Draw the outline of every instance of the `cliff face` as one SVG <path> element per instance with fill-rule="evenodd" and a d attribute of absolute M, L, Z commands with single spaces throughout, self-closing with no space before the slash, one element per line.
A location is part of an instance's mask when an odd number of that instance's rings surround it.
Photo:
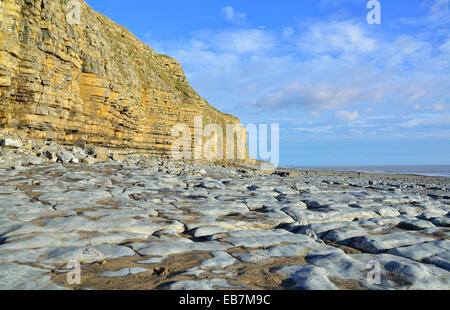
<path fill-rule="evenodd" d="M 76 144 L 95 145 L 120 150 L 149 154 L 153 156 L 169 156 L 175 139 L 170 133 L 174 124 L 183 123 L 194 129 L 194 116 L 202 116 L 204 124 L 217 123 L 222 126 L 225 134 L 225 124 L 240 124 L 239 120 L 232 116 L 221 113 L 213 108 L 190 87 L 178 62 L 166 55 L 159 55 L 125 29 L 93 10 L 81 0 L 81 22 L 77 24 L 67 23 L 68 1 L 58 0 L 0 0 L 0 135 L 16 134 L 23 139 L 51 140 L 64 144 Z"/>

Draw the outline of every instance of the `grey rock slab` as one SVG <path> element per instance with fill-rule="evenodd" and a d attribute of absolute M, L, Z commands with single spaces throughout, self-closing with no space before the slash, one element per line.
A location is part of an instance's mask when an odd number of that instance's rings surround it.
<path fill-rule="evenodd" d="M 278 202 L 277 201 L 276 199 L 270 196 L 263 196 L 255 197 L 252 196 L 245 198 L 244 204 L 245 203 L 249 210 L 253 211 L 262 208 L 266 205 L 270 205 Z"/>
<path fill-rule="evenodd" d="M 0 249 L 0 264 L 13 262 L 26 264 L 30 263 L 34 263 L 39 261 L 39 257 L 43 254 L 39 252 L 39 251 L 31 249 L 9 250 L 4 250 Z"/>
<path fill-rule="evenodd" d="M 308 250 L 307 254 L 305 255 L 305 259 L 308 260 L 313 258 L 317 256 L 325 256 L 333 253 L 338 254 L 340 255 L 345 254 L 343 250 L 339 248 L 331 246 L 326 245 L 322 245 L 319 247 L 313 248 Z"/>
<path fill-rule="evenodd" d="M 383 218 L 372 218 L 370 219 L 366 219 L 355 222 L 351 222 L 358 224 L 354 227 L 361 227 L 371 229 L 381 226 L 383 226 L 385 225 L 382 219 Z"/>
<path fill-rule="evenodd" d="M 78 241 L 78 234 L 65 234 L 65 236 L 69 238 L 69 245 L 63 241 L 59 240 L 54 236 L 48 235 L 41 235 L 33 236 L 26 238 L 20 240 L 14 241 L 15 238 L 7 238 L 5 243 L 0 246 L 0 250 L 13 250 L 26 249 L 41 248 L 55 246 L 64 246 L 75 245 L 76 241 Z"/>
<path fill-rule="evenodd" d="M 265 262 L 271 259 L 271 258 L 268 254 L 268 250 L 252 250 L 245 254 L 232 254 L 243 263 L 257 264 L 260 263 Z"/>
<path fill-rule="evenodd" d="M 290 235 L 291 233 L 285 230 L 281 229 L 267 229 L 265 230 L 241 230 L 233 231 L 228 233 L 228 236 L 232 238 L 248 237 L 269 236 L 277 236 Z"/>
<path fill-rule="evenodd" d="M 328 207 L 333 204 L 333 201 L 330 199 L 325 198 L 323 199 L 304 199 L 303 201 L 309 210 L 310 209 L 315 209 Z"/>
<path fill-rule="evenodd" d="M 170 228 L 166 228 L 158 231 L 153 234 L 153 236 L 158 237 L 162 239 L 177 239 L 181 236 L 176 231 Z"/>
<path fill-rule="evenodd" d="M 394 207 L 402 214 L 410 216 L 417 216 L 423 213 L 423 209 L 414 206 L 408 205 L 398 205 Z"/>
<path fill-rule="evenodd" d="M 420 215 L 418 217 L 419 219 L 428 220 L 433 220 L 433 219 L 441 217 L 443 214 L 439 212 L 439 213 L 434 210 L 432 211 L 428 211 L 424 212 Z"/>
<path fill-rule="evenodd" d="M 106 271 L 101 274 L 100 277 L 104 278 L 104 277 L 108 278 L 119 277 L 125 277 L 131 274 L 129 268 L 122 268 L 122 269 L 115 271 Z"/>
<path fill-rule="evenodd" d="M 258 248 L 270 246 L 279 245 L 283 243 L 291 243 L 310 242 L 314 240 L 304 235 L 295 234 L 291 234 L 275 235 L 266 235 L 251 237 L 234 237 L 221 239 L 221 241 L 228 242 L 232 244 L 237 247 L 254 248 Z"/>
<path fill-rule="evenodd" d="M 229 289 L 245 289 L 245 287 L 241 285 L 230 285 L 226 279 L 216 279 L 212 279 L 192 280 L 186 280 L 177 282 L 170 284 L 169 289 L 172 290 L 185 290 L 189 291 L 194 290 L 206 290 Z"/>
<path fill-rule="evenodd" d="M 133 208 L 129 207 L 127 208 L 120 208 L 110 209 L 100 208 L 94 211 L 90 211 L 82 212 L 81 215 L 87 217 L 96 217 L 111 216 L 119 218 L 128 217 L 139 217 L 137 216 L 146 217 L 154 217 L 158 216 L 158 212 L 151 210 L 143 210 L 139 208 Z"/>
<path fill-rule="evenodd" d="M 168 240 L 164 241 L 152 243 L 150 247 L 143 248 L 136 250 L 140 255 L 153 256 L 165 256 L 196 251 L 223 251 L 231 248 L 231 246 L 222 244 L 218 242 L 214 241 L 204 242 L 189 242 L 177 240 Z"/>
<path fill-rule="evenodd" d="M 273 258 L 285 257 L 304 256 L 308 255 L 312 257 L 316 255 L 322 255 L 336 252 L 344 254 L 342 250 L 316 242 L 312 241 L 307 242 L 289 245 L 285 245 L 275 246 L 271 247 L 266 250 L 251 250 L 245 254 L 232 254 L 236 257 L 243 262 L 248 263 L 258 263 L 262 262 L 267 261 Z"/>
<path fill-rule="evenodd" d="M 64 232 L 87 231 L 98 231 L 96 222 L 87 219 L 79 216 L 72 216 L 68 217 L 61 217 L 39 220 L 42 224 L 38 231 L 51 232 Z"/>
<path fill-rule="evenodd" d="M 314 231 L 309 229 L 307 229 L 303 231 L 303 234 L 307 236 L 316 241 L 322 242 L 324 241 L 320 240 Z"/>
<path fill-rule="evenodd" d="M 364 229 L 360 228 L 341 228 L 328 232 L 322 239 L 327 240 L 333 242 L 337 242 L 343 244 L 347 244 L 351 243 L 351 239 L 356 237 L 365 236 L 369 234 L 369 230 Z"/>
<path fill-rule="evenodd" d="M 110 233 L 102 232 L 97 232 L 94 236 L 84 234 L 80 234 L 80 239 L 77 243 L 84 246 L 88 245 L 89 246 L 93 245 L 110 244 L 121 244 L 130 240 L 147 240 L 150 236 L 147 234 L 138 233 L 122 232 L 114 232 Z"/>
<path fill-rule="evenodd" d="M 224 189 L 227 187 L 221 181 L 210 178 L 205 178 L 203 182 L 200 183 L 197 187 L 208 189 Z"/>
<path fill-rule="evenodd" d="M 381 277 L 383 285 L 383 280 L 387 280 L 388 288 L 394 288 L 420 290 L 448 289 L 450 285 L 450 273 L 440 268 L 430 265 L 420 263 L 404 258 L 387 254 L 377 255 L 375 259 L 381 262 L 383 273 Z"/>
<path fill-rule="evenodd" d="M 160 257 L 154 257 L 150 258 L 143 260 L 136 261 L 136 263 L 141 264 L 159 264 L 166 260 L 168 258 Z"/>
<path fill-rule="evenodd" d="M 215 275 L 218 275 L 223 276 L 227 278 L 233 277 L 237 275 L 238 273 L 236 271 L 230 270 L 211 270 L 210 272 Z"/>
<path fill-rule="evenodd" d="M 386 217 L 382 218 L 382 221 L 385 226 L 389 225 L 391 226 L 395 226 L 402 222 L 409 221 L 417 219 L 416 218 L 404 215 L 400 215 L 402 216 L 392 217 Z"/>
<path fill-rule="evenodd" d="M 267 224 L 272 223 L 272 226 L 275 227 L 281 224 L 286 224 L 293 223 L 296 221 L 291 217 L 289 216 L 284 212 L 278 209 L 274 208 L 265 208 L 267 207 L 263 208 L 265 209 L 258 211 L 264 214 L 264 218 L 261 220 Z"/>
<path fill-rule="evenodd" d="M 377 254 L 394 248 L 416 244 L 434 240 L 434 239 L 422 236 L 417 235 L 407 232 L 395 232 L 381 235 L 376 235 L 357 237 L 352 241 L 352 246 L 367 252 Z"/>
<path fill-rule="evenodd" d="M 421 230 L 435 227 L 435 225 L 430 222 L 429 221 L 416 219 L 417 220 L 404 221 L 399 223 L 398 226 L 399 228 L 407 230 Z"/>
<path fill-rule="evenodd" d="M 327 272 L 325 269 L 316 266 L 308 265 L 292 265 L 294 266 L 282 267 L 273 271 L 278 274 L 283 276 L 293 284 L 289 285 L 292 289 L 315 290 L 337 290 L 338 288 L 329 280 Z"/>
<path fill-rule="evenodd" d="M 46 230 L 42 227 L 26 222 L 11 221 L 11 225 L 5 225 L 2 227 L 0 227 L 0 234 L 3 238 L 7 237 L 6 238 L 18 235 L 29 234 L 45 231 Z"/>
<path fill-rule="evenodd" d="M 179 276 L 186 277 L 199 277 L 204 274 L 206 273 L 206 271 L 202 269 L 195 267 L 193 268 L 188 269 L 180 274 L 179 275 Z"/>
<path fill-rule="evenodd" d="M 315 223 L 307 225 L 301 228 L 298 232 L 298 233 L 305 234 L 307 230 L 311 230 L 315 232 L 318 237 L 321 238 L 327 234 L 330 231 L 343 228 L 356 228 L 359 226 L 358 223 L 354 222 L 338 222 L 336 223 L 330 222 L 328 223 Z"/>
<path fill-rule="evenodd" d="M 182 227 L 182 230 L 184 230 L 184 226 L 178 222 L 170 222 L 161 218 L 127 218 L 110 216 L 106 216 L 101 218 L 94 221 L 87 222 L 85 229 L 80 229 L 78 230 L 91 231 L 116 232 L 122 232 L 139 233 L 151 235 L 155 232 L 162 229 L 167 228 L 171 228 L 177 231 Z"/>
<path fill-rule="evenodd" d="M 450 272 L 450 250 L 446 250 L 446 251 L 440 253 L 424 259 L 423 261 L 426 263 L 430 263 L 435 265 Z"/>
<path fill-rule="evenodd" d="M 450 217 L 439 217 L 431 220 L 431 221 L 435 226 L 442 227 L 450 227 Z"/>
<path fill-rule="evenodd" d="M 222 227 L 216 226 L 207 226 L 205 227 L 199 227 L 195 229 L 192 231 L 192 235 L 197 238 L 210 236 L 211 235 L 222 233 L 228 231 Z"/>
<path fill-rule="evenodd" d="M 390 207 L 381 207 L 376 209 L 376 213 L 380 215 L 382 217 L 391 217 L 400 216 L 400 212 L 394 208 Z"/>
<path fill-rule="evenodd" d="M 106 278 L 125 277 L 132 275 L 134 275 L 148 272 L 148 270 L 144 268 L 136 267 L 133 267 L 129 268 L 123 268 L 116 271 L 106 271 L 102 273 L 100 277 Z"/>
<path fill-rule="evenodd" d="M 418 233 L 429 235 L 441 235 L 450 237 L 450 231 L 446 231 L 446 229 L 443 229 L 439 227 L 431 227 L 433 228 L 428 228 L 418 231 Z"/>
<path fill-rule="evenodd" d="M 199 268 L 223 268 L 235 265 L 239 265 L 241 263 L 233 257 L 227 253 L 222 251 L 216 251 L 214 252 L 210 252 L 213 257 L 213 258 L 203 261 L 198 267 Z"/>
<path fill-rule="evenodd" d="M 169 241 L 173 244 L 180 244 L 184 243 L 191 244 L 193 243 L 193 241 L 188 239 L 179 237 L 177 240 L 163 240 L 157 237 L 153 236 L 152 236 L 146 240 L 137 242 L 132 242 L 125 244 L 129 247 L 136 251 L 137 251 L 141 249 L 148 248 L 154 245 L 154 244 L 158 244 L 162 242 L 169 242 Z"/>
<path fill-rule="evenodd" d="M 361 286 L 373 289 L 443 289 L 450 281 L 449 274 L 444 270 L 431 265 L 426 265 L 401 257 L 385 254 L 374 255 L 370 254 L 346 254 L 338 252 L 321 255 L 315 255 L 311 257 L 306 257 L 306 261 L 325 270 L 328 276 L 333 278 L 353 280 L 358 282 Z M 380 264 L 381 280 L 381 284 L 372 284 L 367 281 L 368 272 L 373 270 L 373 266 L 374 260 Z"/>
<path fill-rule="evenodd" d="M 245 204 L 237 201 L 226 201 L 226 202 L 214 200 L 210 200 L 195 204 L 192 207 L 188 208 L 189 212 L 196 213 L 203 215 L 218 216 L 222 216 L 235 213 L 244 214 L 249 212 L 249 210 Z"/>
<path fill-rule="evenodd" d="M 387 253 L 390 254 L 400 256 L 414 260 L 419 261 L 432 256 L 443 253 L 450 250 L 450 240 L 441 240 L 439 241 L 434 241 L 417 244 L 403 247 L 399 247 L 388 251 Z"/>
<path fill-rule="evenodd" d="M 302 255 L 306 255 L 308 251 L 314 248 L 317 248 L 321 246 L 319 243 L 315 242 L 307 242 L 298 244 L 290 245 L 285 245 L 275 246 L 270 248 L 266 251 L 266 255 L 269 257 L 273 258 L 284 257 L 292 257 Z"/>
<path fill-rule="evenodd" d="M 16 208 L 24 206 L 28 206 L 32 205 L 29 201 L 30 197 L 28 196 L 24 193 L 20 191 L 15 191 L 15 189 L 11 191 L 9 191 L 1 195 L 0 196 L 0 207 L 1 209 L 6 211 L 11 208 Z"/>
<path fill-rule="evenodd" d="M 306 216 L 305 209 L 306 211 L 306 206 L 299 205 L 297 206 L 291 206 L 283 207 L 281 210 L 291 217 L 293 219 L 301 224 L 306 225 Z"/>
<path fill-rule="evenodd" d="M 331 208 L 324 210 L 320 209 L 316 210 L 307 210 L 299 211 L 292 215 L 290 210 L 283 210 L 303 225 L 307 225 L 313 223 L 341 222 L 348 222 L 353 221 L 356 219 L 363 219 L 376 218 L 380 216 L 371 210 L 358 209 L 347 207 L 340 207 L 338 208 Z"/>
<path fill-rule="evenodd" d="M 200 227 L 214 226 L 221 227 L 227 230 L 231 227 L 231 230 L 239 230 L 239 228 L 233 228 L 234 225 L 223 225 L 227 222 L 223 223 L 218 219 L 224 219 L 218 216 L 204 215 L 205 216 L 199 215 L 188 215 L 182 214 L 184 215 L 176 215 L 176 219 L 181 222 L 185 225 L 188 231 L 192 231 Z M 226 227 L 229 226 L 229 228 Z"/>
<path fill-rule="evenodd" d="M 40 261 L 49 264 L 55 264 L 66 263 L 72 260 L 76 260 L 80 262 L 89 263 L 110 259 L 135 256 L 136 254 L 134 251 L 127 247 L 116 245 L 96 245 L 98 246 L 86 247 L 65 247 L 49 248 L 44 251 L 45 254 Z"/>
<path fill-rule="evenodd" d="M 51 277 L 48 270 L 36 268 L 28 266 L 9 263 L 0 265 L 0 289 L 3 290 L 62 290 L 66 288 L 58 286 L 51 282 Z"/>
<path fill-rule="evenodd" d="M 145 234 L 125 233 L 98 233 L 94 234 L 68 233 L 64 233 L 62 232 L 57 234 L 44 232 L 37 235 L 21 235 L 14 238 L 7 238 L 4 244 L 0 245 L 0 250 L 31 249 L 60 246 L 89 246 L 105 244 L 120 244 L 129 240 L 138 239 L 147 239 L 149 236 Z M 21 237 L 21 239 L 16 238 Z"/>
<path fill-rule="evenodd" d="M 289 186 L 278 186 L 273 190 L 280 194 L 285 195 L 291 195 L 298 194 L 298 192 L 299 191 L 295 190 Z"/>
<path fill-rule="evenodd" d="M 331 276 L 342 279 L 352 279 L 359 280 L 363 279 L 364 275 L 362 271 L 366 268 L 364 264 L 357 260 L 353 259 L 348 255 L 338 252 L 332 252 L 324 255 L 320 255 L 310 256 L 306 258 L 307 263 L 315 265 L 326 269 Z"/>
<path fill-rule="evenodd" d="M 28 222 L 38 218 L 45 215 L 53 215 L 57 214 L 51 206 L 47 206 L 40 203 L 39 202 L 31 203 L 23 201 L 24 202 L 18 202 L 10 206 L 6 206 L 0 202 L 0 213 L 2 218 L 9 219 L 13 218 L 17 221 Z M 12 202 L 14 200 L 10 200 L 8 204 Z"/>
<path fill-rule="evenodd" d="M 79 205 L 84 203 L 91 204 L 94 202 L 104 199 L 109 198 L 112 196 L 108 191 L 101 189 L 91 189 L 87 188 L 87 189 L 83 191 L 77 190 L 68 191 L 64 192 L 60 190 L 55 192 L 48 192 L 38 197 L 40 200 L 52 205 L 63 202 L 70 202 L 75 203 Z"/>

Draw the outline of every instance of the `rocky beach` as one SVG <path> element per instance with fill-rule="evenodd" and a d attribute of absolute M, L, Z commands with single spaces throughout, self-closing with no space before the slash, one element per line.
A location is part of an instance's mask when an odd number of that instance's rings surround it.
<path fill-rule="evenodd" d="M 216 106 L 231 111 L 246 111 L 244 105 L 256 108 L 247 114 L 255 124 L 242 124 L 239 118 L 216 109 L 192 88 L 178 60 L 157 52 L 126 29 L 94 10 L 84 0 L 1 0 L 0 5 L 0 290 L 403 290 L 450 289 L 450 178 L 353 172 L 273 169 L 259 157 L 275 164 L 288 153 L 299 164 L 303 150 L 313 150 L 312 159 L 322 156 L 332 161 L 340 148 L 358 155 L 357 142 L 347 147 L 347 138 L 368 135 L 352 125 L 361 118 L 360 125 L 374 129 L 370 137 L 377 135 L 372 120 L 385 119 L 378 131 L 393 137 L 396 128 L 440 125 L 437 136 L 445 135 L 449 118 L 408 119 L 402 111 L 400 127 L 395 126 L 392 106 L 378 116 L 371 105 L 357 112 L 340 110 L 367 97 L 382 98 L 377 87 L 401 93 L 404 88 L 415 93 L 405 93 L 401 98 L 421 99 L 429 90 L 435 107 L 424 107 L 423 111 L 445 111 L 446 98 L 427 88 L 441 80 L 436 77 L 422 87 L 407 80 L 397 85 L 371 87 L 370 91 L 349 88 L 338 82 L 346 76 L 356 76 L 348 85 L 363 84 L 367 76 L 381 76 L 388 84 L 407 74 L 384 77 L 379 70 L 385 66 L 376 60 L 376 74 L 365 71 L 367 60 L 346 72 L 339 71 L 351 56 L 334 65 L 327 63 L 333 58 L 322 53 L 309 66 L 304 58 L 295 65 L 278 63 L 304 52 L 270 53 L 270 62 L 251 52 L 275 48 L 265 36 L 263 25 L 251 31 L 243 13 L 234 13 L 232 6 L 221 8 L 230 23 L 235 15 L 239 22 L 206 45 L 199 39 L 183 41 L 145 14 L 146 31 L 139 34 L 145 38 L 159 31 L 167 40 L 191 42 L 196 66 L 201 67 L 201 79 L 213 81 L 226 70 L 230 75 L 219 86 L 217 95 L 208 94 Z M 339 40 L 331 28 L 332 41 L 347 52 L 378 44 L 366 38 L 347 24 L 335 28 L 349 33 Z M 181 19 L 209 20 L 195 16 L 177 4 L 166 10 L 157 10 L 153 1 L 147 9 L 165 22 L 179 23 L 186 33 L 195 33 L 181 24 Z M 270 140 L 266 134 L 269 120 L 285 119 L 276 113 L 289 105 L 307 118 L 301 121 L 296 113 L 285 115 L 297 123 L 287 126 L 290 149 L 279 150 L 280 124 L 270 124 Z M 420 162 L 430 162 L 423 149 L 448 161 L 448 139 L 435 142 L 439 150 L 428 149 L 429 132 L 413 148 L 401 150 L 422 157 Z M 376 140 L 362 141 L 374 150 L 359 154 L 365 162 L 367 154 L 382 154 L 387 162 L 394 162 L 390 152 L 402 148 L 402 144 L 372 145 Z M 148 3 L 142 0 L 133 14 L 132 5 L 113 2 L 106 4 L 136 22 Z M 329 145 L 317 149 L 316 136 L 303 146 L 296 145 L 303 133 L 332 134 Z M 319 111 L 332 106 L 337 110 L 328 113 L 345 139 L 336 141 L 329 119 L 316 120 Z M 388 63 L 405 41 L 404 35 L 398 44 L 389 38 Z M 206 49 L 214 42 L 220 47 L 218 57 Z M 442 67 L 448 57 L 443 54 L 437 64 L 419 67 Z M 236 84 L 239 89 L 234 97 L 224 84 Z M 285 41 L 296 32 L 288 27 L 282 33 Z M 280 50 L 301 44 L 281 41 Z M 305 82 L 283 80 L 290 76 L 305 77 Z M 230 65 L 209 68 L 208 63 L 223 62 Z M 310 79 L 314 76 L 327 77 L 326 83 Z M 252 62 L 249 66 L 241 65 L 243 56 Z M 270 77 L 258 76 L 266 66 Z M 235 34 L 227 32 L 237 26 L 244 27 Z M 327 41 L 320 33 L 309 36 Z M 209 6 L 197 5 L 200 13 Z M 421 53 L 413 59 L 426 59 Z M 448 52 L 448 44 L 439 48 Z M 257 88 L 269 92 L 257 94 Z M 414 110 L 423 109 L 416 103 Z"/>
<path fill-rule="evenodd" d="M 18 147 L 21 143 L 1 149 L 0 161 L 9 162 L 0 169 L 0 289 L 168 289 L 172 290 L 213 289 L 286 289 L 327 290 L 344 289 L 450 289 L 450 179 L 408 175 L 392 175 L 279 169 L 275 171 L 261 171 L 254 167 L 174 162 L 137 157 L 99 162 L 84 149 L 54 145 L 27 146 L 31 152 Z M 74 260 L 80 263 L 81 283 L 72 285 L 68 283 L 69 262 Z M 379 284 L 368 279 L 378 263 L 380 273 Z"/>

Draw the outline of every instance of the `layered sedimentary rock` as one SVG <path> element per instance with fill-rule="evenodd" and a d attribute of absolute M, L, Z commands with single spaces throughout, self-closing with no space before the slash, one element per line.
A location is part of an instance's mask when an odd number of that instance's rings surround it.
<path fill-rule="evenodd" d="M 17 135 L 24 139 L 52 140 L 63 144 L 96 145 L 113 149 L 167 157 L 176 138 L 171 133 L 173 126 L 182 122 L 194 130 L 194 117 L 202 117 L 203 124 L 216 123 L 222 127 L 225 135 L 226 124 L 240 124 L 239 120 L 233 116 L 224 114 L 214 109 L 190 87 L 182 69 L 177 61 L 165 55 L 159 55 L 129 32 L 106 17 L 94 11 L 83 0 L 1 0 L 0 8 L 0 135 Z M 80 6 L 80 19 L 73 11 L 78 2 Z M 186 136 L 193 141 L 193 136 Z M 221 147 L 226 148 L 225 141 Z"/>

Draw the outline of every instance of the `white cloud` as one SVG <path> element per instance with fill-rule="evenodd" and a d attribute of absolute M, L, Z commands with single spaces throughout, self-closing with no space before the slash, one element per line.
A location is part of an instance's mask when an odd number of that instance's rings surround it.
<path fill-rule="evenodd" d="M 430 9 L 428 18 L 426 19 L 430 22 L 442 24 L 449 24 L 450 22 L 450 0 L 435 0 L 433 4 Z"/>
<path fill-rule="evenodd" d="M 222 8 L 222 13 L 226 19 L 232 22 L 237 24 L 241 24 L 245 23 L 246 18 L 246 14 L 244 13 L 235 12 L 235 11 L 232 6 L 229 6 Z"/>
<path fill-rule="evenodd" d="M 348 3 L 355 5 L 365 6 L 365 4 L 369 1 L 367 0 L 318 0 L 319 6 L 329 8 L 334 8 L 342 5 Z"/>
<path fill-rule="evenodd" d="M 335 117 L 343 121 L 347 121 L 350 122 L 358 120 L 359 118 L 360 117 L 358 112 L 356 111 L 347 111 L 341 110 L 336 113 Z"/>
<path fill-rule="evenodd" d="M 433 107 L 433 111 L 439 112 L 447 110 L 448 107 L 447 106 L 444 102 L 440 102 L 436 104 Z"/>
<path fill-rule="evenodd" d="M 430 121 L 427 119 L 413 119 L 409 121 L 404 123 L 400 124 L 400 126 L 405 127 L 411 128 L 414 127 L 425 124 Z"/>
<path fill-rule="evenodd" d="M 328 54 L 337 52 L 354 53 L 369 53 L 375 51 L 377 43 L 375 39 L 367 34 L 362 25 L 348 21 L 327 21 L 323 22 L 314 22 L 306 26 L 306 32 L 300 37 L 299 46 L 305 53 L 326 53 Z"/>
<path fill-rule="evenodd" d="M 214 106 L 225 112 L 237 115 L 244 122 L 263 117 L 282 118 L 287 116 L 297 118 L 299 122 L 289 121 L 289 129 L 299 126 L 296 131 L 313 133 L 332 134 L 339 129 L 338 134 L 348 134 L 350 129 L 364 131 L 367 136 L 371 133 L 364 128 L 371 128 L 380 136 L 387 130 L 405 132 L 424 129 L 419 111 L 440 114 L 448 108 L 450 89 L 448 78 L 450 70 L 450 58 L 448 54 L 449 41 L 437 40 L 432 34 L 422 35 L 410 32 L 406 35 L 393 32 L 372 31 L 373 27 L 352 21 L 329 20 L 325 21 L 311 21 L 304 27 L 298 27 L 293 33 L 289 26 L 281 33 L 264 28 L 238 27 L 219 30 L 206 30 L 191 32 L 187 38 L 177 38 L 165 44 L 164 53 L 172 56 L 181 62 L 193 87 Z M 324 121 L 313 127 L 299 127 L 311 119 Z M 370 118 L 359 115 L 358 111 L 372 112 L 372 123 L 363 123 Z M 227 10 L 229 18 L 235 16 L 235 10 Z M 332 124 L 336 125 L 329 129 L 321 124 Z M 427 128 L 436 128 L 430 121 Z"/>
<path fill-rule="evenodd" d="M 360 130 L 352 129 L 351 128 L 349 132 L 352 134 L 357 135 L 363 135 L 364 133 L 364 131 Z"/>
<path fill-rule="evenodd" d="M 217 48 L 221 50 L 234 51 L 239 53 L 243 53 L 254 52 L 271 48 L 273 45 L 273 41 L 272 37 L 262 30 L 256 29 L 239 29 L 241 30 L 226 31 L 218 34 L 214 36 L 213 40 Z"/>
<path fill-rule="evenodd" d="M 275 109 L 285 108 L 292 109 L 297 108 L 315 113 L 317 113 L 340 107 L 349 105 L 356 101 L 360 100 L 364 96 L 358 88 L 348 87 L 326 83 L 316 84 L 307 84 L 293 83 L 279 91 L 268 94 L 261 99 L 256 101 L 255 104 L 261 108 L 277 108 Z"/>
<path fill-rule="evenodd" d="M 433 127 L 446 126 L 450 125 L 450 115 L 446 114 L 425 114 L 423 115 L 418 115 L 418 117 L 412 119 L 406 122 L 400 124 L 401 127 L 413 128 L 414 127 L 424 126 Z"/>
<path fill-rule="evenodd" d="M 222 8 L 222 12 L 226 19 L 231 20 L 233 19 L 234 15 L 234 9 L 231 7 L 230 6 Z"/>
<path fill-rule="evenodd" d="M 440 50 L 443 52 L 450 52 L 450 39 L 447 39 L 445 43 L 440 46 Z"/>
<path fill-rule="evenodd" d="M 286 37 L 290 37 L 295 34 L 295 30 L 291 27 L 287 27 L 283 29 L 283 36 Z"/>
<path fill-rule="evenodd" d="M 322 126 L 320 127 L 310 127 L 306 128 L 302 127 L 298 128 L 293 128 L 293 130 L 297 131 L 313 133 L 333 133 L 332 126 Z"/>

